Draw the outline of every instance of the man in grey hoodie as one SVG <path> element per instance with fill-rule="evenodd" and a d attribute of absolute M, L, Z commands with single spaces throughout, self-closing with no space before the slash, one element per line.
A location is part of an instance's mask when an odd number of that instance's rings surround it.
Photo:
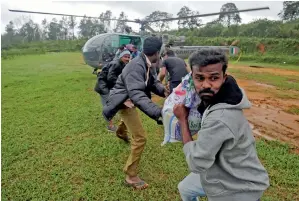
<path fill-rule="evenodd" d="M 198 139 L 193 142 L 188 126 L 188 109 L 183 105 L 174 105 L 174 113 L 179 121 L 181 128 L 184 147 L 183 149 L 190 172 L 191 172 L 184 180 L 179 183 L 178 188 L 183 201 L 196 201 L 198 196 L 207 196 L 209 201 L 257 201 L 262 197 L 263 193 L 269 186 L 269 178 L 267 172 L 259 160 L 255 145 L 255 140 L 250 126 L 243 113 L 243 109 L 250 108 L 251 104 L 248 99 L 243 89 L 239 88 L 235 80 L 232 76 L 226 75 L 226 71 L 228 62 L 225 53 L 218 49 L 209 48 L 199 50 L 190 56 L 189 61 L 192 71 L 192 76 L 195 88 L 202 101 L 198 107 L 198 111 L 202 114 L 201 128 L 198 134 Z"/>

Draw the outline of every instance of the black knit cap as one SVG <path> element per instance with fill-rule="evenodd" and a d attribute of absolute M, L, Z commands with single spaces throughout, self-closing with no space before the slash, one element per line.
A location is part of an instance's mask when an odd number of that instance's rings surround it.
<path fill-rule="evenodd" d="M 145 55 L 150 56 L 154 55 L 156 52 L 160 51 L 162 44 L 162 43 L 161 39 L 157 37 L 152 36 L 147 38 L 144 41 L 143 47 L 143 51 Z"/>

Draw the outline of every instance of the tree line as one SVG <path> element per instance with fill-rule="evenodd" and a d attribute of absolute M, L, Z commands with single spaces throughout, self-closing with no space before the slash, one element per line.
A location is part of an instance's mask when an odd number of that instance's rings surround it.
<path fill-rule="evenodd" d="M 284 1 L 282 10 L 278 14 L 281 20 L 274 20 L 260 19 L 247 24 L 240 24 L 242 20 L 239 13 L 219 15 L 215 20 L 204 25 L 201 19 L 195 17 L 187 19 L 181 19 L 177 21 L 178 29 L 169 31 L 169 22 L 165 21 L 159 21 L 148 24 L 158 32 L 166 32 L 178 35 L 184 35 L 188 37 L 234 37 L 238 36 L 247 37 L 261 37 L 284 38 L 299 38 L 299 1 Z M 99 19 L 95 19 L 86 17 L 82 18 L 78 23 L 75 17 L 63 17 L 59 20 L 54 18 L 50 21 L 45 19 L 39 24 L 30 19 L 23 17 L 9 22 L 5 28 L 5 33 L 1 35 L 2 48 L 8 48 L 15 44 L 37 41 L 87 39 L 98 34 L 105 33 L 111 30 L 111 21 L 104 19 L 116 19 L 123 20 L 127 19 L 127 15 L 122 11 L 118 17 L 113 17 L 112 11 L 108 10 L 100 14 Z M 157 20 L 166 18 L 175 17 L 170 13 L 159 11 L 155 11 L 144 18 L 147 20 Z M 199 11 L 195 11 L 184 5 L 178 12 L 176 17 L 182 17 L 191 16 L 200 14 Z M 112 30 L 115 32 L 132 32 L 131 28 L 123 21 L 117 21 L 116 25 Z M 234 3 L 227 3 L 222 5 L 220 11 L 234 11 L 238 9 Z M 76 35 L 74 30 L 77 29 L 78 33 Z"/>

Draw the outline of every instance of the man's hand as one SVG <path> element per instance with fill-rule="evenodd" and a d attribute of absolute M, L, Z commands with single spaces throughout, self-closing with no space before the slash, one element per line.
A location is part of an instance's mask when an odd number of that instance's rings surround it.
<path fill-rule="evenodd" d="M 159 125 L 163 125 L 163 120 L 162 122 L 161 118 L 160 118 L 156 120 L 157 124 Z"/>
<path fill-rule="evenodd" d="M 193 140 L 189 129 L 188 118 L 189 112 L 189 108 L 185 107 L 185 105 L 183 104 L 177 104 L 176 106 L 175 104 L 173 111 L 175 116 L 176 116 L 179 121 L 180 127 L 182 134 L 182 140 L 183 144 L 185 144 Z"/>
<path fill-rule="evenodd" d="M 174 106 L 173 111 L 175 116 L 176 116 L 179 121 L 187 121 L 188 119 L 189 112 L 189 108 L 185 107 L 185 105 L 183 104 L 177 104 L 175 105 Z"/>
<path fill-rule="evenodd" d="M 169 88 L 165 87 L 164 88 L 164 93 L 165 97 L 168 97 L 170 93 L 170 92 Z"/>
<path fill-rule="evenodd" d="M 124 104 L 126 106 L 129 108 L 133 108 L 134 106 L 134 105 L 131 101 L 130 99 L 129 99 L 125 101 Z"/>

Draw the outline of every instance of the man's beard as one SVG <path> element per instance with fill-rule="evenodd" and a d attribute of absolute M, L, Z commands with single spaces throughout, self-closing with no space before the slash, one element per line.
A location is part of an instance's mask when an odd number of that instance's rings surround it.
<path fill-rule="evenodd" d="M 215 94 L 214 91 L 213 91 L 209 88 L 205 88 L 207 89 L 204 89 L 198 92 L 199 97 L 204 101 L 206 102 L 210 102 L 213 98 Z M 201 95 L 203 94 L 211 94 L 209 95 Z"/>

